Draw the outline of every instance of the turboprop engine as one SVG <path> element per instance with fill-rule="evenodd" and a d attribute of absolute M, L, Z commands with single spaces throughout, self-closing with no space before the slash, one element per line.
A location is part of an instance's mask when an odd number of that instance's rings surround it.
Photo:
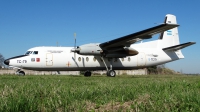
<path fill-rule="evenodd" d="M 90 43 L 92 44 L 87 44 L 80 46 L 76 47 L 78 48 L 74 48 L 70 51 L 76 53 L 77 53 L 81 55 L 92 55 L 103 56 L 109 58 L 122 58 L 128 56 L 133 56 L 138 54 L 138 51 L 132 48 L 128 47 L 113 48 L 107 49 L 103 49 L 99 46 L 98 42 L 97 44 L 95 43 Z"/>

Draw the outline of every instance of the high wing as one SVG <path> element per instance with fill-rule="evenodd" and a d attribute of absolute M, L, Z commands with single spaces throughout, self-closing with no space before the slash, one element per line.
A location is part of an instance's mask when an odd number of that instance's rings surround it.
<path fill-rule="evenodd" d="M 153 35 L 164 32 L 165 31 L 176 27 L 180 25 L 174 24 L 168 24 L 164 23 L 166 24 L 161 24 L 157 26 L 150 28 L 125 36 L 119 38 L 103 43 L 98 44 L 94 43 L 87 44 L 79 46 L 76 48 L 71 49 L 71 52 L 77 53 L 81 55 L 97 55 L 109 58 L 122 58 L 124 57 L 137 55 L 139 52 L 133 48 L 130 47 L 130 45 L 136 42 L 144 39 L 148 39 L 152 37 Z M 75 58 L 75 55 L 74 56 Z"/>
<path fill-rule="evenodd" d="M 177 24 L 163 24 L 150 28 L 146 29 L 132 34 L 125 36 L 109 41 L 102 43 L 99 45 L 103 50 L 107 50 L 109 53 L 109 50 L 117 49 L 125 47 L 130 47 L 130 45 L 136 42 L 141 40 L 146 39 L 152 38 L 153 35 L 164 32 L 164 31 L 180 26 Z"/>

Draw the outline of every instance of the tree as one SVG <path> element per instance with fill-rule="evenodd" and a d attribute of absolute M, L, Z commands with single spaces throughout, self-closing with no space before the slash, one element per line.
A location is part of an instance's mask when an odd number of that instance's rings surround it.
<path fill-rule="evenodd" d="M 157 74 L 158 73 L 157 68 L 157 66 L 151 66 L 147 68 L 148 74 Z"/>
<path fill-rule="evenodd" d="M 4 58 L 2 54 L 0 54 L 0 67 L 1 69 L 4 65 Z"/>

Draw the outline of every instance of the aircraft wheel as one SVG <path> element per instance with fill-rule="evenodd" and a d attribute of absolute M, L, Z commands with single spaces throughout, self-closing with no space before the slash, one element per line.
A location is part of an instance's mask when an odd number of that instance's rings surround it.
<path fill-rule="evenodd" d="M 116 72 L 114 70 L 110 70 L 107 72 L 107 76 L 114 77 L 116 76 Z"/>
<path fill-rule="evenodd" d="M 19 71 L 18 74 L 20 76 L 25 76 L 25 72 L 23 71 Z"/>
<path fill-rule="evenodd" d="M 84 74 L 85 77 L 90 77 L 91 76 L 91 72 L 90 71 L 86 71 Z"/>

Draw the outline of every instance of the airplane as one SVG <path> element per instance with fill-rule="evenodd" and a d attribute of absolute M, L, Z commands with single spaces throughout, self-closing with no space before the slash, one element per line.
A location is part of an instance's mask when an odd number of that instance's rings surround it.
<path fill-rule="evenodd" d="M 117 76 L 115 70 L 130 70 L 144 68 L 152 66 L 158 65 L 185 58 L 180 50 L 191 45 L 196 44 L 196 42 L 188 42 L 181 44 L 179 42 L 178 25 L 176 20 L 176 16 L 171 14 L 167 14 L 164 23 L 158 25 L 138 32 L 134 33 L 102 43 L 91 43 L 79 46 L 71 47 L 35 47 L 30 49 L 23 55 L 13 57 L 5 60 L 4 63 L 7 65 L 14 67 L 18 69 L 16 73 L 20 75 L 25 75 L 24 69 L 40 71 L 85 71 L 84 76 L 91 76 L 91 71 L 98 70 L 107 70 L 107 76 L 113 77 Z M 160 34 L 158 40 L 156 40 L 145 42 L 139 42 L 145 39 L 150 39 L 155 34 Z"/>

